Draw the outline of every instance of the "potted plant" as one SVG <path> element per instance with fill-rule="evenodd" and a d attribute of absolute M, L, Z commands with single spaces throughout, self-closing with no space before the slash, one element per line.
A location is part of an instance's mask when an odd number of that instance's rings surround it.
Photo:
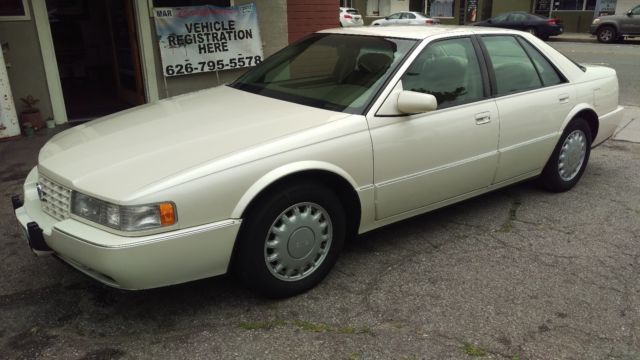
<path fill-rule="evenodd" d="M 23 122 L 22 125 L 23 132 L 25 137 L 32 137 L 34 134 L 34 129 L 31 123 L 29 122 Z"/>
<path fill-rule="evenodd" d="M 31 95 L 26 96 L 28 97 L 21 98 L 21 100 L 25 106 L 23 111 L 21 113 L 20 122 L 23 124 L 27 123 L 31 123 L 33 129 L 36 130 L 44 127 L 45 125 L 41 114 L 39 109 L 34 106 L 41 100 L 36 98 Z"/>

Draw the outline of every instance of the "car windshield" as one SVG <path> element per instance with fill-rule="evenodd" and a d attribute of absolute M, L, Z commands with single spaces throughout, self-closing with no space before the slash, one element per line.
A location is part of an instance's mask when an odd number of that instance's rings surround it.
<path fill-rule="evenodd" d="M 358 15 L 359 13 L 357 9 L 349 8 L 351 9 L 347 9 L 346 12 L 353 15 Z"/>
<path fill-rule="evenodd" d="M 264 62 L 249 71 L 230 86 L 242 90 L 269 97 L 320 108 L 356 114 L 361 114 L 378 91 L 415 44 L 416 40 L 363 36 L 328 34 L 315 34 L 303 40 L 287 47 L 269 58 Z"/>
<path fill-rule="evenodd" d="M 417 18 L 425 19 L 429 17 L 428 16 L 424 14 L 420 13 L 413 13 L 415 14 Z"/>

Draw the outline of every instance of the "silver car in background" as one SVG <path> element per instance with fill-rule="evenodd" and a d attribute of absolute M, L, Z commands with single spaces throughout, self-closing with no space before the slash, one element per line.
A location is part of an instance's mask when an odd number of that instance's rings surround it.
<path fill-rule="evenodd" d="M 372 24 L 374 26 L 402 25 L 435 25 L 440 24 L 440 20 L 435 18 L 431 18 L 422 13 L 418 12 L 399 12 L 388 16 L 382 19 L 375 20 Z"/>

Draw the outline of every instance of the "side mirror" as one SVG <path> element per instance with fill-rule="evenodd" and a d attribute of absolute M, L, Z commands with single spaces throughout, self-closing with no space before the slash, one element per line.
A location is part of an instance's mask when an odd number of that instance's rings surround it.
<path fill-rule="evenodd" d="M 630 10 L 626 12 L 627 17 L 628 16 L 632 16 L 633 15 L 633 11 L 631 10 Z"/>
<path fill-rule="evenodd" d="M 404 114 L 413 114 L 429 112 L 437 109 L 437 100 L 434 95 L 411 91 L 405 90 L 399 93 L 397 100 L 397 107 L 400 112 Z"/>
<path fill-rule="evenodd" d="M 487 21 L 490 25 L 491 23 L 492 25 L 493 21 L 492 19 L 488 19 Z"/>

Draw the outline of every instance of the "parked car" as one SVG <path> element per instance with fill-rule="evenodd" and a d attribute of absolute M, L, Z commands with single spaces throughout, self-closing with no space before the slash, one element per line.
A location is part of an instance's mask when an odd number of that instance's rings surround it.
<path fill-rule="evenodd" d="M 339 18 L 340 27 L 361 26 L 364 24 L 362 17 L 357 9 L 353 8 L 340 7 Z"/>
<path fill-rule="evenodd" d="M 591 34 L 596 35 L 598 41 L 605 43 L 610 43 L 621 39 L 625 37 L 631 37 L 640 36 L 640 5 L 639 5 L 628 11 L 623 15 L 613 15 L 597 17 L 594 19 L 590 27 Z"/>
<path fill-rule="evenodd" d="M 154 288 L 234 272 L 253 290 L 273 298 L 301 293 L 321 281 L 335 263 L 346 238 L 537 176 L 549 191 L 566 191 L 576 185 L 586 168 L 591 148 L 610 138 L 621 119 L 622 107 L 618 106 L 618 81 L 613 68 L 575 63 L 530 34 L 508 30 L 466 27 L 416 27 L 328 29 L 314 34 L 278 52 L 230 84 L 137 107 L 68 129 L 52 138 L 40 151 L 38 162 L 24 182 L 24 197 L 12 197 L 15 214 L 34 253 L 55 255 L 78 270 L 110 286 L 126 289 Z"/>
<path fill-rule="evenodd" d="M 431 18 L 419 12 L 399 12 L 388 16 L 384 18 L 373 21 L 371 25 L 376 26 L 401 25 L 433 25 L 440 24 L 440 20 L 435 18 Z"/>
<path fill-rule="evenodd" d="M 496 27 L 525 31 L 545 40 L 552 36 L 561 35 L 564 31 L 562 21 L 558 19 L 543 17 L 545 16 L 516 11 L 501 14 L 486 20 L 474 23 L 475 26 Z"/>

